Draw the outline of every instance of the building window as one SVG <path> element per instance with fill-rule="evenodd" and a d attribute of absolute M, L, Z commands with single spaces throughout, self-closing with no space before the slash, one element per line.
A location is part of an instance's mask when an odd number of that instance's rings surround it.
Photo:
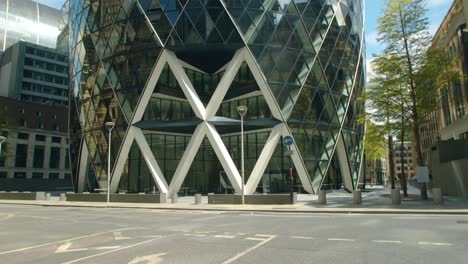
<path fill-rule="evenodd" d="M 49 173 L 49 179 L 51 180 L 55 180 L 59 179 L 59 173 Z"/>
<path fill-rule="evenodd" d="M 15 172 L 14 174 L 14 178 L 21 179 L 27 178 L 26 177 L 26 172 Z"/>
<path fill-rule="evenodd" d="M 46 136 L 42 135 L 36 135 L 35 137 L 36 141 L 45 141 L 46 140 Z"/>
<path fill-rule="evenodd" d="M 70 160 L 69 153 L 69 149 L 66 149 L 65 164 L 65 169 L 69 169 L 70 167 Z"/>
<path fill-rule="evenodd" d="M 44 166 L 44 159 L 45 147 L 43 146 L 35 146 L 34 153 L 33 167 L 36 168 L 43 168 Z"/>
<path fill-rule="evenodd" d="M 16 148 L 15 165 L 17 167 L 22 167 L 22 168 L 26 167 L 27 161 L 27 151 L 28 145 L 26 144 L 17 144 Z"/>
<path fill-rule="evenodd" d="M 18 133 L 18 139 L 28 140 L 29 138 L 29 134 L 27 133 Z"/>
<path fill-rule="evenodd" d="M 32 178 L 35 179 L 43 179 L 43 173 L 37 172 L 33 172 L 32 174 Z"/>
<path fill-rule="evenodd" d="M 26 47 L 26 53 L 30 54 L 34 54 L 34 49 L 31 47 Z"/>
<path fill-rule="evenodd" d="M 59 167 L 60 161 L 60 148 L 56 147 L 51 147 L 50 158 L 49 168 L 56 169 L 60 168 Z"/>
<path fill-rule="evenodd" d="M 52 137 L 52 143 L 61 143 L 61 137 Z"/>
<path fill-rule="evenodd" d="M 1 171 L 0 174 L 0 178 L 7 178 L 7 172 L 5 171 Z"/>
<path fill-rule="evenodd" d="M 64 178 L 64 179 L 69 180 L 71 179 L 71 174 L 69 173 L 65 173 Z"/>

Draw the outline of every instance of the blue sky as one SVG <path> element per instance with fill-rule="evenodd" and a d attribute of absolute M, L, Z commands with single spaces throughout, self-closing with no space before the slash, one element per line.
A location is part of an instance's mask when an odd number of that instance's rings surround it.
<path fill-rule="evenodd" d="M 381 47 L 379 45 L 376 40 L 377 36 L 376 21 L 378 16 L 380 16 L 383 8 L 385 0 L 366 0 L 366 32 L 367 54 L 367 62 L 370 62 L 372 59 L 372 54 L 377 54 L 381 51 Z M 427 14 L 429 19 L 430 25 L 430 31 L 432 35 L 435 32 L 443 19 L 449 8 L 453 2 L 453 0 L 426 0 L 428 12 Z M 37 2 L 57 8 L 61 8 L 65 0 L 36 0 Z"/>

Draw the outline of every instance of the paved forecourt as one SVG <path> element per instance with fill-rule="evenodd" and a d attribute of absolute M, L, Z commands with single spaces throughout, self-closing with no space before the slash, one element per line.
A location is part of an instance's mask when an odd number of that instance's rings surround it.
<path fill-rule="evenodd" d="M 0 258 L 2 263 L 212 263 L 309 263 L 316 261 L 323 263 L 351 262 L 358 263 L 464 263 L 468 257 L 468 216 L 444 215 L 383 215 L 309 214 L 185 211 L 142 209 L 75 208 L 59 207 L 40 207 L 13 205 L 0 205 Z"/>

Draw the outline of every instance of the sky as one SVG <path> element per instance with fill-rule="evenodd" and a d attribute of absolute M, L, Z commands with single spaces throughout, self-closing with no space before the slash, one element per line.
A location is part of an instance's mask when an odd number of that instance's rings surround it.
<path fill-rule="evenodd" d="M 367 51 L 366 49 L 367 57 L 366 55 L 367 64 L 369 64 L 373 57 L 372 54 L 378 54 L 382 50 L 380 46 L 377 42 L 377 18 L 381 15 L 385 0 L 366 0 L 366 45 Z M 427 15 L 430 23 L 429 30 L 431 34 L 435 33 L 446 14 L 449 8 L 452 4 L 454 0 L 426 0 L 426 7 L 428 11 Z M 34 0 L 40 3 L 56 8 L 61 8 L 65 0 Z"/>

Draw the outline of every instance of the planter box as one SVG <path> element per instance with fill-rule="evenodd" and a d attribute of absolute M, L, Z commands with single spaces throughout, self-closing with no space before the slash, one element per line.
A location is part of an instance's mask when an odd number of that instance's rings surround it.
<path fill-rule="evenodd" d="M 131 203 L 166 203 L 166 194 L 110 194 L 110 202 Z M 83 193 L 66 193 L 66 200 L 69 201 L 94 202 L 107 202 L 107 194 L 103 193 L 91 193 L 87 194 Z"/>
<path fill-rule="evenodd" d="M 36 193 L 24 192 L 25 193 L 17 192 L 1 192 L 0 195 L 0 199 L 7 200 L 36 200 Z"/>
<path fill-rule="evenodd" d="M 256 194 L 252 195 L 245 195 L 245 204 L 291 204 L 290 194 L 266 194 L 268 195 L 260 194 Z M 208 204 L 241 204 L 241 195 L 227 194 L 212 194 L 208 196 Z M 293 192 L 293 203 L 296 203 L 297 199 L 297 194 Z"/>

